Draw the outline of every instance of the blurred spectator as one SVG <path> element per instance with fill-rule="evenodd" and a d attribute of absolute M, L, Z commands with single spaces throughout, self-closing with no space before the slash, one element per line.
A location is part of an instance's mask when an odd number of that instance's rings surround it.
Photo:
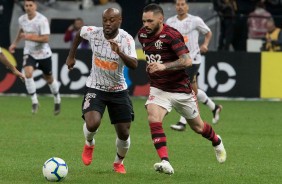
<path fill-rule="evenodd" d="M 214 3 L 216 5 L 216 9 L 218 13 L 220 20 L 220 28 L 219 43 L 218 50 L 226 50 L 228 51 L 230 46 L 233 41 L 234 28 L 235 20 L 236 17 L 235 16 L 237 8 L 237 5 L 235 0 L 215 0 Z"/>
<path fill-rule="evenodd" d="M 282 51 L 282 32 L 280 28 L 276 27 L 275 23 L 273 19 L 268 19 L 267 22 L 267 32 L 265 38 L 265 44 L 263 46 L 262 50 L 267 51 Z"/>
<path fill-rule="evenodd" d="M 265 35 L 267 31 L 266 24 L 268 19 L 271 18 L 271 14 L 265 9 L 265 6 L 263 2 L 259 1 L 256 5 L 255 10 L 249 14 L 248 21 L 248 38 L 256 39 L 260 39 L 265 38 Z"/>
<path fill-rule="evenodd" d="M 70 25 L 65 33 L 64 40 L 66 42 L 71 42 L 70 46 L 71 44 L 72 46 L 73 39 L 74 39 L 77 32 L 83 25 L 84 27 L 84 23 L 82 18 L 76 18 L 74 21 L 74 23 Z M 89 42 L 87 40 L 83 40 L 80 44 L 78 48 L 81 49 L 89 49 Z"/>

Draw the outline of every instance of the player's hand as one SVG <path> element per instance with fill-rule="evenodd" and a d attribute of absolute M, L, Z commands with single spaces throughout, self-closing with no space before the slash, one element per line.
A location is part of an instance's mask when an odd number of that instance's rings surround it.
<path fill-rule="evenodd" d="M 14 43 L 10 45 L 9 50 L 10 53 L 15 53 L 16 43 L 15 45 Z"/>
<path fill-rule="evenodd" d="M 206 53 L 208 50 L 208 46 L 203 44 L 203 45 L 200 46 L 200 52 L 202 53 Z"/>
<path fill-rule="evenodd" d="M 14 75 L 15 75 L 20 78 L 23 83 L 25 80 L 25 76 L 20 72 L 16 69 L 12 71 Z"/>
<path fill-rule="evenodd" d="M 166 69 L 166 66 L 163 64 L 158 63 L 156 62 L 152 62 L 154 63 L 149 63 L 146 69 L 147 72 L 152 73 L 156 72 L 157 71 L 162 71 Z"/>
<path fill-rule="evenodd" d="M 113 40 L 108 40 L 110 44 L 112 51 L 113 51 L 118 54 L 120 53 L 120 48 L 117 42 Z"/>
<path fill-rule="evenodd" d="M 68 27 L 68 31 L 73 31 L 74 29 L 74 25 L 72 24 Z"/>
<path fill-rule="evenodd" d="M 67 57 L 66 61 L 66 65 L 67 65 L 69 70 L 72 70 L 74 67 L 76 60 L 75 62 L 75 58 L 73 58 Z"/>

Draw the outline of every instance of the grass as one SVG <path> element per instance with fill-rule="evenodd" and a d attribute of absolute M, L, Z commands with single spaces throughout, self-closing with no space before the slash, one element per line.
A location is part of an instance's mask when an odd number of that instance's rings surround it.
<path fill-rule="evenodd" d="M 39 112 L 35 115 L 31 115 L 31 102 L 27 97 L 9 96 L 0 96 L 0 172 L 0 184 L 30 184 L 49 183 L 43 178 L 42 171 L 43 163 L 49 158 L 55 156 L 63 158 L 69 166 L 69 172 L 67 178 L 62 182 L 75 184 L 84 183 L 109 183 L 149 184 L 158 183 L 162 184 L 171 183 L 218 183 L 223 184 L 245 183 L 249 184 L 266 183 L 281 183 L 282 179 L 281 165 L 282 161 L 282 148 L 281 144 L 282 138 L 282 103 L 266 101 L 216 101 L 224 106 L 219 124 L 213 126 L 216 132 L 222 136 L 228 156 L 224 165 L 217 162 L 210 142 L 195 134 L 189 129 L 183 132 L 175 132 L 170 129 L 169 125 L 176 122 L 179 118 L 174 110 L 165 118 L 164 126 L 167 137 L 170 160 L 175 170 L 175 174 L 171 176 L 155 173 L 152 165 L 159 160 L 151 141 L 146 113 L 144 107 L 145 99 L 139 98 L 132 98 L 135 111 L 135 120 L 132 125 L 131 132 L 131 146 L 124 163 L 127 170 L 127 175 L 116 174 L 112 170 L 112 164 L 115 154 L 115 134 L 114 129 L 110 124 L 107 113 L 105 114 L 99 132 L 95 137 L 96 145 L 93 163 L 87 167 L 82 164 L 81 153 L 84 142 L 84 137 L 82 132 L 81 105 L 82 97 L 76 98 L 62 98 L 62 113 L 58 116 L 53 116 L 53 98 L 46 96 L 39 96 L 40 105 Z M 212 116 L 209 109 L 200 104 L 202 118 L 211 121 Z"/>

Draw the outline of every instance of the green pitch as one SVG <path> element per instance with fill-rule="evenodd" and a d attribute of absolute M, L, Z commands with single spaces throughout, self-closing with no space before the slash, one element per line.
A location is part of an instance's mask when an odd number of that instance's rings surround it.
<path fill-rule="evenodd" d="M 227 161 L 223 164 L 219 164 L 215 158 L 215 154 L 210 142 L 188 129 L 183 132 L 177 132 L 170 129 L 169 125 L 176 122 L 179 118 L 175 111 L 171 112 L 165 119 L 164 126 L 167 137 L 170 160 L 175 172 L 172 176 L 156 173 L 153 168 L 153 164 L 160 161 L 151 141 L 146 112 L 144 108 L 145 99 L 139 98 L 132 98 L 135 111 L 135 120 L 132 125 L 131 132 L 131 147 L 124 162 L 127 171 L 126 175 L 115 174 L 112 170 L 112 165 L 115 155 L 115 135 L 114 128 L 110 124 L 107 113 L 105 114 L 99 131 L 96 135 L 96 145 L 93 163 L 89 166 L 84 166 L 81 160 L 81 153 L 84 143 L 80 105 L 82 97 L 62 99 L 62 113 L 58 116 L 53 116 L 53 97 L 39 96 L 40 105 L 39 112 L 35 115 L 31 115 L 31 103 L 28 97 L 0 96 L 0 184 L 30 184 L 49 183 L 43 178 L 42 171 L 43 163 L 49 158 L 54 156 L 63 158 L 67 163 L 69 168 L 68 177 L 62 182 L 75 184 L 106 183 L 123 184 L 182 183 L 190 183 L 231 184 L 244 183 L 248 184 L 269 183 L 277 184 L 282 182 L 282 102 L 256 101 L 216 101 L 224 106 L 219 123 L 213 126 L 216 132 L 222 136 L 227 153 Z M 204 106 L 200 105 L 202 118 L 210 122 L 212 117 L 211 112 Z"/>

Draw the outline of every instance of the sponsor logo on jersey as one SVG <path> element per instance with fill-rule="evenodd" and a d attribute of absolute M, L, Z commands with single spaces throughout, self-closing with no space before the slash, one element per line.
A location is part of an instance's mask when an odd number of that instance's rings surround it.
<path fill-rule="evenodd" d="M 116 70 L 118 67 L 118 63 L 115 61 L 108 61 L 102 60 L 96 57 L 95 56 L 94 62 L 96 66 L 105 70 Z"/>
<path fill-rule="evenodd" d="M 145 38 L 147 38 L 147 34 L 142 33 L 141 32 L 140 37 Z"/>
<path fill-rule="evenodd" d="M 166 34 L 163 34 L 158 37 L 160 38 L 165 38 L 166 36 Z"/>

